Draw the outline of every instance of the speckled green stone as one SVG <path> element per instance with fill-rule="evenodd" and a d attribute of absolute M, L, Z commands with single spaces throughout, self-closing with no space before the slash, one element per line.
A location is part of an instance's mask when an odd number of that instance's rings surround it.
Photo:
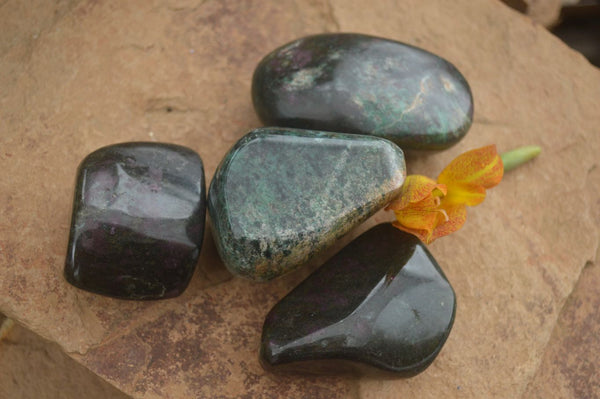
<path fill-rule="evenodd" d="M 456 143 L 465 135 L 472 123 L 473 101 L 469 85 L 461 73 L 449 62 L 427 51 L 395 41 L 358 34 L 343 34 L 337 33 L 305 37 L 287 44 L 273 51 L 260 62 L 254 73 L 252 88 L 253 103 L 258 116 L 266 125 L 374 135 L 390 139 L 403 149 L 432 150 L 445 149 Z"/>
<path fill-rule="evenodd" d="M 311 257 L 328 247 L 343 235 L 387 204 L 398 192 L 405 178 L 405 163 L 402 151 L 390 141 L 375 137 L 279 128 L 261 128 L 248 133 L 227 154 L 216 171 L 209 191 L 208 206 L 216 244 L 223 261 L 233 273 L 250 279 L 264 281 L 280 276 L 307 262 Z"/>

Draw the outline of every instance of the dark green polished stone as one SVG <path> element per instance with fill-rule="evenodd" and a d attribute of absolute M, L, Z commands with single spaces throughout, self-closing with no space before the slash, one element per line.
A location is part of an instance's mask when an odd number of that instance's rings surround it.
<path fill-rule="evenodd" d="M 261 361 L 266 368 L 276 370 L 311 372 L 350 372 L 369 373 L 375 371 L 386 371 L 402 377 L 415 375 L 428 367 L 440 351 L 450 332 L 454 319 L 456 302 L 453 290 L 437 263 L 422 243 L 414 236 L 396 229 L 390 224 L 381 224 L 361 235 L 329 260 L 272 308 L 264 323 L 260 353 Z"/>
<path fill-rule="evenodd" d="M 205 189 L 203 164 L 199 156 L 190 149 L 176 145 L 155 143 L 125 143 L 102 148 L 88 155 L 79 166 L 75 194 L 68 250 L 64 274 L 66 279 L 75 286 L 98 294 L 127 299 L 156 299 L 173 297 L 182 293 L 188 285 L 198 260 L 204 231 L 205 211 Z"/>
<path fill-rule="evenodd" d="M 276 49 L 261 61 L 254 72 L 252 94 L 255 110 L 262 121 L 267 125 L 375 135 L 389 139 L 404 149 L 435 150 L 447 148 L 459 141 L 466 133 L 472 123 L 473 103 L 469 85 L 459 71 L 447 61 L 424 50 L 398 42 L 359 34 L 338 34 L 317 35 L 299 39 Z"/>
<path fill-rule="evenodd" d="M 405 178 L 405 166 L 403 152 L 391 142 L 375 137 L 278 128 L 261 128 L 248 133 L 227 154 L 214 175 L 209 192 L 208 206 L 216 244 L 223 261 L 234 274 L 256 280 L 269 280 L 300 266 L 385 205 L 397 194 Z"/>

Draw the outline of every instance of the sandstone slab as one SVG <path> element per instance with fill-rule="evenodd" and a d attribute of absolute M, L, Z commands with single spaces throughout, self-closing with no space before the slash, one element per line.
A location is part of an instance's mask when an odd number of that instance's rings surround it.
<path fill-rule="evenodd" d="M 403 397 L 519 398 L 537 373 L 561 311 L 586 262 L 596 262 L 600 220 L 598 214 L 598 92 L 600 72 L 540 26 L 497 1 L 373 0 L 367 7 L 359 0 L 253 2 L 172 0 L 119 2 L 86 0 L 54 3 L 8 0 L 0 8 L 0 88 L 0 311 L 59 346 L 70 356 L 124 392 L 137 398 L 236 397 L 394 398 Z M 433 365 L 413 379 L 395 381 L 338 378 L 276 378 L 262 370 L 258 360 L 261 325 L 269 309 L 309 273 L 310 267 L 264 285 L 231 278 L 221 263 L 207 230 L 199 266 L 185 293 L 167 301 L 136 303 L 103 297 L 72 288 L 61 276 L 67 248 L 74 171 L 83 157 L 99 147 L 125 141 L 164 141 L 186 146 L 200 153 L 209 180 L 226 151 L 246 132 L 259 126 L 250 98 L 251 77 L 256 64 L 270 51 L 299 37 L 329 31 L 359 32 L 413 44 L 448 59 L 464 74 L 473 92 L 475 113 L 470 133 L 453 148 L 434 155 L 414 155 L 407 159 L 408 172 L 436 176 L 449 161 L 463 151 L 495 142 L 500 151 L 527 144 L 541 145 L 544 153 L 532 163 L 507 174 L 482 205 L 472 210 L 462 231 L 433 243 L 429 248 L 455 289 L 458 307 L 452 333 Z M 380 213 L 343 240 L 336 249 L 373 224 L 391 217 Z"/>

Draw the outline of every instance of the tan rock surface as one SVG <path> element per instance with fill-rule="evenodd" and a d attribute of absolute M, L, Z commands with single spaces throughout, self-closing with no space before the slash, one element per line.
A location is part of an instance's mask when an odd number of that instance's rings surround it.
<path fill-rule="evenodd" d="M 30 331 L 9 320 L 3 324 L 0 315 L 0 398 L 7 399 L 19 399 L 23 398 L 40 399 L 75 398 L 98 399 L 126 399 L 131 397 L 121 392 L 64 353 L 58 345 L 44 340 Z"/>
<path fill-rule="evenodd" d="M 600 362 L 597 357 L 600 350 L 600 297 L 599 293 L 600 281 L 600 265 L 590 263 L 583 272 L 575 290 L 568 300 L 552 335 L 551 344 L 547 346 L 541 366 L 527 389 L 525 397 L 530 398 L 548 398 L 552 397 L 571 398 L 600 398 Z"/>
<path fill-rule="evenodd" d="M 0 4 L 0 25 L 9 27 L 0 34 L 0 278 L 0 310 L 59 346 L 81 363 L 131 396 L 144 398 L 231 397 L 391 398 L 402 397 L 520 398 L 537 373 L 560 312 L 586 263 L 597 260 L 600 188 L 597 153 L 600 148 L 598 101 L 600 72 L 542 28 L 496 1 L 372 0 L 367 6 L 360 0 L 204 1 L 180 0 L 148 1 L 60 1 L 54 4 L 8 0 Z M 126 302 L 94 295 L 72 288 L 62 279 L 76 166 L 85 155 L 101 146 L 124 141 L 155 140 L 186 145 L 202 155 L 209 180 L 226 150 L 248 130 L 259 125 L 250 101 L 250 80 L 255 63 L 276 46 L 303 35 L 336 30 L 362 32 L 396 39 L 431 50 L 454 63 L 470 81 L 475 100 L 475 123 L 460 145 L 439 154 L 409 156 L 409 172 L 434 176 L 458 153 L 493 142 L 502 150 L 534 142 L 544 147 L 541 158 L 510 173 L 481 206 L 471 209 L 464 229 L 430 246 L 458 294 L 458 308 L 454 330 L 439 357 L 426 372 L 410 380 L 370 380 L 329 377 L 276 376 L 263 371 L 256 358 L 262 322 L 270 307 L 320 262 L 269 284 L 257 284 L 233 278 L 224 270 L 208 237 L 192 284 L 180 298 L 158 302 Z M 381 221 L 390 216 L 381 214 L 374 219 Z M 360 231 L 375 223 L 372 219 Z"/>
<path fill-rule="evenodd" d="M 528 9 L 526 14 L 534 21 L 541 24 L 546 27 L 551 27 L 555 25 L 559 22 L 562 5 L 562 0 L 527 0 Z"/>

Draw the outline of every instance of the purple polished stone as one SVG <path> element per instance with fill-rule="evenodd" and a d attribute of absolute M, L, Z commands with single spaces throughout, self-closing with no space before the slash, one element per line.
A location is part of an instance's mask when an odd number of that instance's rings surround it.
<path fill-rule="evenodd" d="M 123 143 L 102 148 L 87 156 L 79 166 L 74 201 L 69 243 L 64 273 L 67 281 L 79 288 L 99 294 L 126 299 L 158 299 L 179 296 L 187 287 L 197 263 L 204 233 L 205 211 L 205 181 L 202 161 L 194 151 L 177 145 L 157 143 Z"/>

